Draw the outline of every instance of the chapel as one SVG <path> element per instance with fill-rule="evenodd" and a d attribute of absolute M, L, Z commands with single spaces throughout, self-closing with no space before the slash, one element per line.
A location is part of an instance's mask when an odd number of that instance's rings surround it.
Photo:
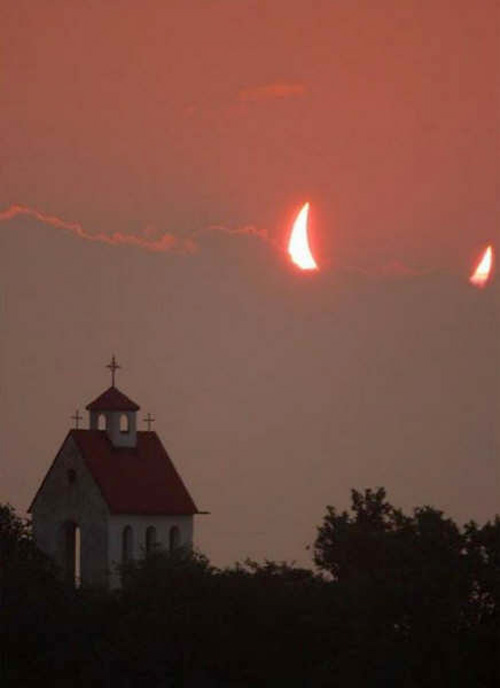
<path fill-rule="evenodd" d="M 79 428 L 81 417 L 77 412 L 73 418 L 76 426 L 69 431 L 44 478 L 30 506 L 35 540 L 39 548 L 54 559 L 63 572 L 66 579 L 77 586 L 120 587 L 119 565 L 149 555 L 157 546 L 169 551 L 182 547 L 193 547 L 193 515 L 200 513 L 156 432 L 151 430 L 152 417 L 148 414 L 145 420 L 148 430 L 137 430 L 137 413 L 140 407 L 115 386 L 115 374 L 119 367 L 114 356 L 108 367 L 111 372 L 111 386 L 86 406 L 89 415 L 87 428 Z"/>

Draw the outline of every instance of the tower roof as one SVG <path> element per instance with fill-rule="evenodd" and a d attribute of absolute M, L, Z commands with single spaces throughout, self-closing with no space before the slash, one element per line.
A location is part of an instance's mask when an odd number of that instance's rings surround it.
<path fill-rule="evenodd" d="M 111 386 L 104 392 L 86 406 L 86 409 L 90 411 L 137 411 L 140 407 L 114 386 Z"/>

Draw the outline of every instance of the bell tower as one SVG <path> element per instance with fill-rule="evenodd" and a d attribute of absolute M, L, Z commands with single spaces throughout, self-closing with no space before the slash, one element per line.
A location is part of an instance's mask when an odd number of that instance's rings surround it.
<path fill-rule="evenodd" d="M 111 372 L 111 386 L 97 398 L 85 407 L 89 412 L 89 430 L 105 430 L 113 446 L 117 448 L 122 447 L 132 448 L 137 446 L 137 411 L 141 408 L 115 387 L 116 370 L 120 368 L 113 355 L 110 363 L 106 366 Z"/>

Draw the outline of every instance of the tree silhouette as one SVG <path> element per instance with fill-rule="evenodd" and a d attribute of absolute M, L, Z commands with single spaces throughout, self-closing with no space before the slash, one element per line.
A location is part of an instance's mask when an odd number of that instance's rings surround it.
<path fill-rule="evenodd" d="M 429 506 L 415 508 L 410 516 L 387 502 L 385 489 L 360 491 L 352 490 L 352 510 L 340 512 L 329 505 L 314 546 L 315 564 L 336 583 L 346 604 L 346 626 L 354 625 L 357 638 L 364 638 L 365 646 L 376 646 L 379 659 L 389 647 L 389 665 L 394 666 L 394 657 L 404 658 L 405 680 L 409 680 L 407 673 L 420 685 L 439 685 L 439 681 L 461 682 L 468 666 L 472 676 L 475 652 L 473 638 L 485 634 L 492 641 L 498 628 L 500 552 L 500 519 L 481 528 L 472 523 L 461 529 L 440 511 Z M 484 660 L 485 671 L 491 671 L 492 663 Z M 463 652 L 464 643 L 471 649 L 469 653 Z"/>
<path fill-rule="evenodd" d="M 0 684 L 8 686 L 28 686 L 33 680 L 46 681 L 55 686 L 150 686 L 183 688 L 287 685 L 291 688 L 342 686 L 402 685 L 406 688 L 440 688 L 444 685 L 486 687 L 500 685 L 499 665 L 500 517 L 480 527 L 472 521 L 461 528 L 437 509 L 423 505 L 406 514 L 388 502 L 384 488 L 352 492 L 352 507 L 344 512 L 328 506 L 313 547 L 318 573 L 286 563 L 249 561 L 222 569 L 214 567 L 203 554 L 180 549 L 170 553 L 159 548 L 123 568 L 123 588 L 117 591 L 66 588 L 54 564 L 36 548 L 28 521 L 19 520 L 11 506 L 0 506 L 0 617 L 3 633 Z"/>

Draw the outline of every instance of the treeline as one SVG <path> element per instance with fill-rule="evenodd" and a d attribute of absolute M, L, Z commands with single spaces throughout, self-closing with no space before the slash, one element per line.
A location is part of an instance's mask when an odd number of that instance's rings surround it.
<path fill-rule="evenodd" d="M 10 506 L 0 506 L 0 562 L 1 686 L 24 686 L 48 680 L 52 686 L 189 687 L 337 687 L 401 686 L 408 688 L 500 686 L 500 518 L 481 526 L 471 522 L 461 528 L 439 511 L 429 507 L 416 508 L 410 516 L 390 504 L 383 489 L 352 492 L 352 510 L 340 513 L 329 506 L 313 547 L 316 572 L 286 564 L 248 562 L 224 569 L 214 568 L 202 554 L 179 551 L 171 554 L 158 551 L 124 569 L 122 591 L 72 590 L 63 584 L 52 562 L 38 551 L 32 540 L 29 524 L 18 518 Z"/>

